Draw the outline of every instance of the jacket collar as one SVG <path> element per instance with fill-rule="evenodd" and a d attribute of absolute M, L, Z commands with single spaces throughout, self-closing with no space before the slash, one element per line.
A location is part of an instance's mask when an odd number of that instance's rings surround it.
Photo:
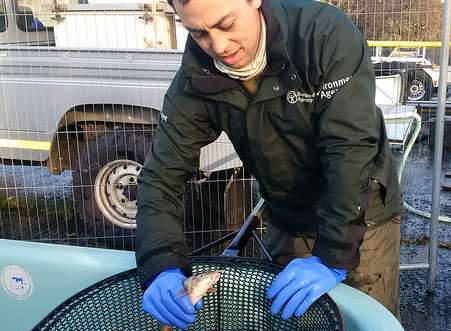
<path fill-rule="evenodd" d="M 204 94 L 214 94 L 233 89 L 242 89 L 241 84 L 216 69 L 213 59 L 201 49 L 189 34 L 182 60 L 182 70 L 189 79 L 191 86 L 190 91 L 194 90 Z M 283 10 L 280 0 L 263 0 L 261 9 L 266 21 L 267 27 L 267 42 L 268 70 L 265 70 L 264 75 L 275 75 L 280 72 L 288 61 L 285 45 L 288 35 L 287 17 Z"/>
<path fill-rule="evenodd" d="M 286 45 L 288 37 L 288 18 L 284 11 L 280 0 L 263 0 L 261 9 L 267 23 L 267 54 L 269 58 L 269 69 L 268 74 L 277 74 L 288 61 L 288 57 L 285 44 Z"/>

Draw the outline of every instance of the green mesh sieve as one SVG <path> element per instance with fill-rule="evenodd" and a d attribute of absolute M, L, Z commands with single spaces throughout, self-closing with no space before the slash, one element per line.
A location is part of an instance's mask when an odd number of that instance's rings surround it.
<path fill-rule="evenodd" d="M 197 257 L 193 260 L 193 272 L 201 272 L 211 270 L 223 270 L 220 280 L 217 285 L 218 291 L 204 296 L 204 308 L 198 312 L 196 323 L 189 326 L 188 330 L 244 330 L 254 331 L 277 330 L 343 330 L 343 323 L 337 306 L 327 294 L 322 296 L 301 318 L 294 318 L 284 321 L 278 316 L 270 315 L 270 303 L 266 296 L 266 292 L 275 276 L 281 270 L 280 266 L 266 261 L 236 257 Z M 72 297 L 58 307 L 32 330 L 48 330 L 93 331 L 97 330 L 128 331 L 158 330 L 159 323 L 141 309 L 142 292 L 136 268 L 116 275 L 91 286 Z"/>

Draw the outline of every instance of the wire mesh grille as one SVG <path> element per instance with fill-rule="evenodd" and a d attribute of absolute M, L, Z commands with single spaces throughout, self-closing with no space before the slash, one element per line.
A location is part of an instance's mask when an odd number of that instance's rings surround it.
<path fill-rule="evenodd" d="M 368 40 L 407 41 L 440 41 L 442 1 L 438 0 L 424 1 L 416 0 L 329 0 L 322 2 L 327 2 L 341 9 L 349 15 Z"/>
<path fill-rule="evenodd" d="M 159 120 L 159 114 L 164 93 L 180 63 L 181 54 L 169 48 L 183 48 L 186 32 L 174 18 L 174 14 L 165 1 L 144 2 L 107 0 L 69 1 L 0 0 L 1 27 L 6 31 L 0 37 L 0 43 L 6 53 L 0 66 L 1 87 L 0 136 L 0 228 L 0 238 L 122 249 L 134 249 L 134 220 L 136 212 L 136 177 L 148 151 Z M 187 241 L 194 247 L 199 247 L 239 226 L 239 219 L 244 220 L 253 204 L 250 192 L 253 181 L 251 176 L 243 177 L 243 171 L 231 165 L 222 166 L 223 171 L 217 174 L 210 166 L 229 153 L 230 143 L 222 137 L 213 148 L 202 156 L 201 167 L 212 176 L 200 172 L 186 182 L 184 224 Z M 25 75 L 38 82 L 35 87 L 22 79 Z M 230 199 L 225 202 L 224 191 L 230 191 Z M 18 62 L 10 62 L 10 58 L 23 59 Z M 223 211 L 226 203 L 230 212 Z M 174 34 L 173 24 L 178 26 Z M 22 46 L 17 48 L 18 39 Z"/>
<path fill-rule="evenodd" d="M 276 274 L 281 270 L 279 266 L 258 260 L 217 257 L 205 257 L 193 259 L 193 272 L 200 272 L 215 270 L 222 270 L 217 292 L 208 294 L 204 298 L 204 308 L 198 312 L 196 323 L 189 326 L 188 330 L 231 330 L 261 331 L 270 330 L 301 330 L 310 331 L 343 330 L 342 321 L 337 306 L 327 294 L 323 296 L 300 318 L 293 318 L 285 321 L 270 314 L 270 303 L 266 297 L 266 292 Z M 159 323 L 149 315 L 142 311 L 141 306 L 142 292 L 136 270 L 131 270 L 98 283 L 71 298 L 56 309 L 33 330 L 35 331 L 68 330 L 158 330 Z M 246 279 L 245 286 L 242 279 Z"/>

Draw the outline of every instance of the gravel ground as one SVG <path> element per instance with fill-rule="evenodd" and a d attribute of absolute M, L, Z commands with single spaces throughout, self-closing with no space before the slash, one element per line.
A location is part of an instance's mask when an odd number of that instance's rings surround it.
<path fill-rule="evenodd" d="M 401 313 L 402 323 L 406 330 L 410 331 L 437 330 L 451 330 L 451 224 L 440 222 L 438 230 L 438 241 L 443 248 L 438 248 L 436 287 L 435 293 L 428 293 L 427 278 L 428 280 L 428 271 L 410 271 L 401 273 Z M 404 200 L 410 205 L 418 209 L 430 212 L 431 208 L 432 176 L 432 154 L 424 140 L 413 151 L 405 168 L 403 179 Z M 412 213 L 406 213 L 403 218 L 401 229 L 403 243 L 401 247 L 401 263 L 407 263 L 415 258 L 415 262 L 427 262 L 426 243 L 429 238 L 429 221 Z M 451 191 L 441 191 L 441 215 L 451 216 Z M 445 148 L 443 158 L 443 168 L 446 172 L 451 170 L 451 155 L 449 148 Z M 446 181 L 451 182 L 451 178 Z"/>
<path fill-rule="evenodd" d="M 77 218 L 73 209 L 73 201 L 71 185 L 71 172 L 66 172 L 58 176 L 50 175 L 45 167 L 0 166 L 0 238 L 26 240 L 103 247 L 96 239 L 90 242 L 83 239 L 83 225 Z M 451 248 L 438 248 L 436 292 L 432 294 L 427 292 L 427 271 L 410 271 L 401 273 L 401 315 L 404 327 L 407 331 L 442 330 L 451 330 Z M 411 205 L 417 208 L 430 211 L 431 205 L 432 175 L 432 158 L 428 142 L 424 140 L 416 145 L 406 166 L 403 178 L 403 188 L 405 200 Z M 425 257 L 419 258 L 426 247 L 429 236 L 429 222 L 423 218 L 407 212 L 403 217 L 401 229 L 402 235 L 401 262 L 426 261 Z M 438 242 L 445 246 L 451 242 L 451 223 L 439 223 Z M 451 191 L 441 193 L 441 214 L 451 216 Z M 443 168 L 451 171 L 451 155 L 447 154 L 445 149 Z"/>

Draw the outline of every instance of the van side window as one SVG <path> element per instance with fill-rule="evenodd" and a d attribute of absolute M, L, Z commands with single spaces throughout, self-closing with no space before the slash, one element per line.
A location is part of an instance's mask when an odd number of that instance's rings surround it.
<path fill-rule="evenodd" d="M 47 29 L 44 25 L 38 18 L 34 16 L 33 10 L 29 7 L 18 5 L 17 3 L 16 10 L 17 25 L 20 30 L 27 32 L 41 31 Z"/>
<path fill-rule="evenodd" d="M 2 32 L 6 31 L 7 23 L 5 5 L 4 0 L 0 0 L 0 32 Z"/>

